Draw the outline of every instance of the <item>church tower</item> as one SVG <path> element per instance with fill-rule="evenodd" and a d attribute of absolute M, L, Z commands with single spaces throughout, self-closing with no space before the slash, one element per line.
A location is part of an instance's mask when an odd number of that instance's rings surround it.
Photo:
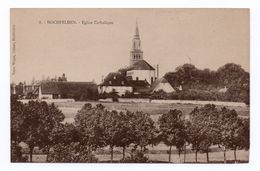
<path fill-rule="evenodd" d="M 135 33 L 132 44 L 132 49 L 130 53 L 130 65 L 131 65 L 137 61 L 143 60 L 143 51 L 141 49 L 141 41 L 140 39 L 138 25 L 136 21 L 136 24 Z"/>

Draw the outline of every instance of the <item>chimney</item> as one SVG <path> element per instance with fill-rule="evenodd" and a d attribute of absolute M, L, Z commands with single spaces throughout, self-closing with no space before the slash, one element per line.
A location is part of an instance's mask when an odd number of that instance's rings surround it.
<path fill-rule="evenodd" d="M 153 66 L 155 69 L 155 71 L 153 73 L 154 80 L 158 79 L 157 78 L 155 73 L 156 73 L 156 65 L 153 65 Z"/>
<path fill-rule="evenodd" d="M 159 65 L 157 63 L 157 80 L 159 77 Z"/>
<path fill-rule="evenodd" d="M 102 75 L 101 77 L 101 81 L 103 84 L 104 80 L 104 75 Z"/>

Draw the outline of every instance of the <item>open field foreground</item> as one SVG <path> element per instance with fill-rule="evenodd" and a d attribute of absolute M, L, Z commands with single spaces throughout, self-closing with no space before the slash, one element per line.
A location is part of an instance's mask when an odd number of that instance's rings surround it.
<path fill-rule="evenodd" d="M 164 144 L 160 144 L 154 147 L 148 146 L 149 151 L 144 155 L 149 159 L 150 162 L 161 163 L 169 163 L 168 159 L 169 155 L 168 152 L 169 148 L 165 145 Z M 216 147 L 212 147 L 211 150 L 212 152 L 209 153 L 209 159 L 210 159 L 209 163 L 223 163 L 223 151 L 221 151 L 221 149 Z M 94 152 L 96 158 L 97 156 L 99 162 L 103 163 L 101 162 L 110 163 L 110 158 L 109 149 L 110 148 L 106 147 L 98 150 L 99 151 Z M 240 163 L 247 163 L 249 160 L 249 151 L 241 150 L 237 150 L 237 162 Z M 184 163 L 184 154 L 182 153 L 180 157 L 180 159 L 175 148 L 173 148 L 171 158 L 171 162 L 174 163 Z M 189 147 L 187 147 L 185 158 L 185 163 L 195 163 L 195 153 L 191 151 Z M 122 150 L 119 148 L 115 148 L 114 154 L 114 158 L 113 162 L 115 163 L 119 163 L 122 158 Z M 33 157 L 33 161 L 36 162 L 46 162 L 46 155 L 42 154 L 34 154 Z M 234 163 L 234 152 L 232 151 L 227 151 L 226 154 L 227 159 L 227 163 Z M 198 153 L 198 163 L 207 163 L 206 157 L 206 153 Z M 130 155 L 130 149 L 126 149 L 126 157 Z"/>
<path fill-rule="evenodd" d="M 92 102 L 56 102 L 55 104 L 64 114 L 66 118 L 65 117 L 65 122 L 70 122 L 70 123 L 74 121 L 74 116 L 76 115 L 77 111 L 81 109 L 82 106 L 86 103 L 91 103 L 93 107 L 94 106 L 101 103 L 103 105 L 109 110 L 128 110 L 132 112 L 137 111 L 142 111 L 151 115 L 155 122 L 161 114 L 167 113 L 167 112 L 172 109 L 176 109 L 181 110 L 186 117 L 187 117 L 192 110 L 197 106 L 199 106 L 200 107 L 204 105 L 186 104 L 178 104 L 156 103 L 132 103 L 104 102 L 94 102 L 90 101 Z M 231 106 L 233 107 L 227 107 L 227 108 L 236 110 L 239 116 L 242 117 L 249 117 L 249 107 Z M 220 108 L 224 106 L 216 106 Z"/>

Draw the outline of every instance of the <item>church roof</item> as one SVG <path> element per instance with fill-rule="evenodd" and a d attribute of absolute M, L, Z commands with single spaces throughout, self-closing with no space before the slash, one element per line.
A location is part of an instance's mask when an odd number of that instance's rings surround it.
<path fill-rule="evenodd" d="M 133 64 L 126 69 L 130 70 L 155 70 L 149 63 L 144 60 L 139 60 L 135 62 Z"/>
<path fill-rule="evenodd" d="M 125 75 L 119 72 L 112 72 L 108 74 L 104 80 L 103 83 L 99 84 L 102 86 L 130 86 L 127 81 Z"/>

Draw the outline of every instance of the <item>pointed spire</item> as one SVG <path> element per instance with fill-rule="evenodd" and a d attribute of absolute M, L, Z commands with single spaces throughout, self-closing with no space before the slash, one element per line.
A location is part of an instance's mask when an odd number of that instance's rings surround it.
<path fill-rule="evenodd" d="M 138 23 L 136 19 L 136 35 L 139 35 Z"/>
<path fill-rule="evenodd" d="M 138 23 L 136 19 L 136 23 L 135 36 L 137 38 L 139 38 L 139 32 Z"/>

